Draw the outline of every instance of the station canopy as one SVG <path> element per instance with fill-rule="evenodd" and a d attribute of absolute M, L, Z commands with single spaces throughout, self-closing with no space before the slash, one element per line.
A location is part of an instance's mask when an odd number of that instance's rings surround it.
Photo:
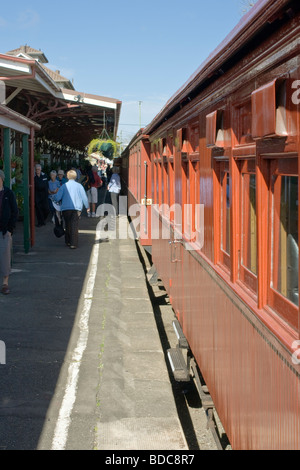
<path fill-rule="evenodd" d="M 40 125 L 41 129 L 35 133 L 36 137 L 67 146 L 83 152 L 91 140 L 98 137 L 104 129 L 116 141 L 122 101 L 116 99 L 80 92 L 75 90 L 72 82 L 62 76 L 59 71 L 53 71 L 44 66 L 48 61 L 43 52 L 39 51 L 28 46 L 23 46 L 19 48 L 0 55 L 0 103 L 8 107 Z"/>

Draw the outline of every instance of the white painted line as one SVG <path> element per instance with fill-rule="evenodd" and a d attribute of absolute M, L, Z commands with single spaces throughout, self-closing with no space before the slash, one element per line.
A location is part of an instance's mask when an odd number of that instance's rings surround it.
<path fill-rule="evenodd" d="M 69 367 L 66 388 L 55 429 L 52 445 L 52 450 L 64 450 L 67 441 L 69 428 L 71 421 L 71 415 L 76 398 L 77 392 L 77 387 L 81 363 L 87 344 L 89 333 L 89 319 L 97 270 L 99 251 L 99 244 L 95 243 L 91 259 L 91 268 L 84 297 L 84 302 L 79 321 L 79 326 L 80 332 L 76 347 L 74 350 Z"/>

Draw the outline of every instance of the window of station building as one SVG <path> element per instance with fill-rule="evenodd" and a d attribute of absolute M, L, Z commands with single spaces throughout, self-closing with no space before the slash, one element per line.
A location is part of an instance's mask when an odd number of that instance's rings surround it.
<path fill-rule="evenodd" d="M 269 279 L 268 304 L 285 317 L 292 326 L 298 328 L 298 310 L 299 302 L 298 279 L 298 261 L 299 257 L 298 234 L 298 163 L 296 157 L 295 159 L 277 160 L 272 161 L 270 168 L 270 206 L 269 225 L 270 229 L 269 240 L 270 247 L 269 274 Z"/>

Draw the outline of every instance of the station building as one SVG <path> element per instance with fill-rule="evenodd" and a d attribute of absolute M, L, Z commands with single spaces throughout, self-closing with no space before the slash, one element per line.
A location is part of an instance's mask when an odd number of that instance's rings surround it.
<path fill-rule="evenodd" d="M 0 54 L 0 167 L 4 168 L 6 184 L 15 190 L 19 208 L 24 220 L 24 248 L 27 253 L 35 242 L 34 176 L 34 164 L 38 163 L 66 167 L 70 164 L 79 163 L 86 155 L 86 147 L 92 139 L 99 137 L 104 130 L 114 140 L 116 140 L 122 102 L 120 100 L 77 91 L 74 87 L 73 81 L 62 76 L 59 70 L 53 71 L 47 67 L 48 60 L 44 53 L 27 45 L 23 45 L 16 49 Z M 16 183 L 15 168 L 18 164 L 21 169 L 20 179 Z"/>

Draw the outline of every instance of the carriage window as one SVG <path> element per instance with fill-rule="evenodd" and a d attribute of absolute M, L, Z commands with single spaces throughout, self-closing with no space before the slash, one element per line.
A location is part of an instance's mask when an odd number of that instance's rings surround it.
<path fill-rule="evenodd" d="M 216 225 L 215 235 L 214 240 L 215 244 L 214 248 L 215 252 L 215 262 L 223 267 L 227 271 L 231 271 L 231 260 L 230 256 L 231 252 L 231 209 L 230 188 L 231 182 L 229 168 L 229 160 L 217 160 L 216 158 L 215 163 L 216 188 L 215 195 L 217 198 L 214 205 L 214 222 Z M 198 190 L 200 189 L 198 185 Z"/>
<path fill-rule="evenodd" d="M 298 292 L 298 259 L 299 255 L 298 240 L 298 178 L 295 176 L 273 175 L 272 180 L 273 191 L 274 197 L 273 201 L 272 214 L 273 223 L 272 232 L 272 272 L 271 285 L 276 291 L 295 304 L 299 305 Z"/>
<path fill-rule="evenodd" d="M 201 229 L 200 224 L 201 224 L 200 199 L 200 165 L 199 161 L 191 163 L 192 185 L 191 198 L 190 202 L 192 205 L 192 232 L 195 233 L 196 231 Z"/>
<path fill-rule="evenodd" d="M 154 168 L 153 175 L 154 173 L 153 184 L 153 190 L 154 200 L 154 204 L 158 204 L 159 203 L 158 194 L 158 164 L 156 161 L 154 164 Z"/>
<path fill-rule="evenodd" d="M 267 304 L 277 312 L 292 326 L 298 329 L 298 307 L 299 303 L 298 294 L 298 261 L 299 257 L 298 236 L 298 158 L 279 158 L 270 161 L 269 196 L 269 240 L 268 283 Z"/>
<path fill-rule="evenodd" d="M 257 271 L 257 261 L 256 238 L 256 179 L 255 174 L 248 174 L 246 173 L 242 175 L 242 245 L 241 254 L 242 256 L 241 263 L 255 275 Z"/>
<path fill-rule="evenodd" d="M 167 207 L 169 203 L 169 187 L 168 168 L 168 163 L 163 163 L 162 166 L 162 173 L 163 171 L 162 180 L 162 202 L 163 206 L 162 211 L 164 215 L 168 215 L 168 212 Z"/>
<path fill-rule="evenodd" d="M 229 175 L 229 170 L 223 170 L 221 173 L 221 249 L 229 255 L 230 253 L 230 198 Z"/>
<path fill-rule="evenodd" d="M 157 164 L 157 202 L 159 205 L 160 211 L 161 209 L 162 199 L 163 193 L 163 189 L 162 170 L 162 165 L 159 161 Z"/>
<path fill-rule="evenodd" d="M 240 225 L 239 270 L 239 280 L 243 282 L 252 292 L 257 293 L 257 226 L 256 203 L 256 176 L 255 159 L 248 159 L 239 161 L 240 173 L 240 193 L 239 216 Z"/>

